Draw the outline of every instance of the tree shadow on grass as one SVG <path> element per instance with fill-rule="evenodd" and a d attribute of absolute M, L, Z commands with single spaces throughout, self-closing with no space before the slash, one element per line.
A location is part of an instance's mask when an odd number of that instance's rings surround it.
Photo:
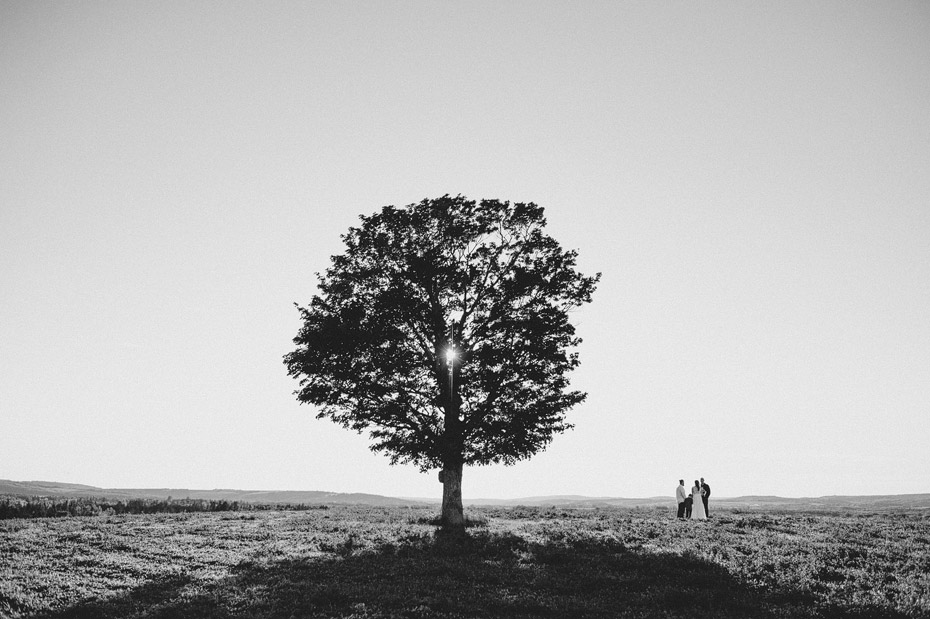
<path fill-rule="evenodd" d="M 737 582 L 723 567 L 693 556 L 651 553 L 629 549 L 616 540 L 574 540 L 534 543 L 515 535 L 481 532 L 461 538 L 437 536 L 417 537 L 378 548 L 355 549 L 351 537 L 332 554 L 274 561 L 243 561 L 221 580 L 206 581 L 180 576 L 150 582 L 123 595 L 75 606 L 43 617 L 54 618 L 233 618 L 348 617 L 356 618 L 479 617 L 533 618 L 578 617 L 889 617 L 887 609 L 853 613 L 837 608 L 817 608 L 809 594 L 790 592 L 777 595 L 753 591 Z"/>

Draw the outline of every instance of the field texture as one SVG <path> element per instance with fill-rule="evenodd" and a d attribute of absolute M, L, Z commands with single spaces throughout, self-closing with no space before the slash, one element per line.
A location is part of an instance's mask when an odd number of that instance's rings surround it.
<path fill-rule="evenodd" d="M 669 510 L 503 508 L 467 510 L 475 522 L 464 539 L 444 537 L 429 522 L 436 508 L 336 507 L 306 511 L 126 515 L 0 520 L 0 617 L 358 617 L 930 617 L 930 513 L 834 514 L 719 512 L 708 522 L 677 521 Z"/>

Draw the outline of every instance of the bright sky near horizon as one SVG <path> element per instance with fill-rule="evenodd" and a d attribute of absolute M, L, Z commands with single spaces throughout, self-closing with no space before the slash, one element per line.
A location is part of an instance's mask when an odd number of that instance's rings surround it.
<path fill-rule="evenodd" d="M 930 491 L 930 8 L 927 2 L 180 2 L 6 2 L 0 3 L 0 478 L 84 483 L 100 486 L 323 490 L 426 497 L 442 495 L 435 474 L 395 466 L 368 450 L 368 439 L 321 420 L 296 400 L 282 361 L 300 324 L 294 302 L 306 304 L 346 229 L 385 204 L 403 205 L 448 193 L 537 203 L 545 207 L 551 235 L 579 253 L 582 271 L 604 273 L 593 303 L 576 312 L 582 364 L 572 382 L 590 396 L 569 415 L 576 427 L 527 463 L 465 470 L 465 498 L 507 498 L 556 494 L 635 497 L 672 494 L 678 479 L 706 478 L 718 496 L 917 493 Z"/>

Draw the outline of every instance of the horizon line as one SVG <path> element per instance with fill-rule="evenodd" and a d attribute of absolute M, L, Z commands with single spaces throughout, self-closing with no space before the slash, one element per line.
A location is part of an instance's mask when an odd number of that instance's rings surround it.
<path fill-rule="evenodd" d="M 365 495 L 404 500 L 426 502 L 441 500 L 435 497 L 388 495 L 375 492 L 357 491 L 260 489 L 224 487 L 208 488 L 162 486 L 136 486 L 106 487 L 80 483 L 39 480 L 20 481 L 8 479 L 0 479 L 0 483 L 4 482 L 27 485 L 34 484 L 45 484 L 58 487 L 75 486 L 86 488 L 90 490 L 113 491 L 127 490 L 140 491 L 150 490 L 167 491 L 263 493 L 317 493 L 337 495 Z M 472 503 L 478 501 L 536 501 L 550 499 L 560 499 L 582 501 L 633 500 L 674 500 L 674 495 L 659 494 L 649 496 L 589 495 L 557 493 L 500 498 L 481 496 L 473 498 L 462 497 L 466 501 Z M 809 499 L 867 497 L 893 497 L 930 495 L 929 492 L 911 492 L 868 494 L 835 494 L 792 496 L 771 494 L 747 494 L 728 496 L 714 496 L 714 500 L 720 501 L 755 498 L 800 500 Z"/>

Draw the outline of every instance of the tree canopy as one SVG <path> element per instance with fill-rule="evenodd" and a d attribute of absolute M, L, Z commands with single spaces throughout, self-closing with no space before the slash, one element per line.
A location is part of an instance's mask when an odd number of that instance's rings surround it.
<path fill-rule="evenodd" d="M 569 386 L 569 372 L 580 364 L 576 348 L 581 341 L 569 319 L 572 310 L 590 301 L 600 275 L 584 276 L 576 270 L 577 251 L 564 249 L 546 233 L 543 209 L 535 204 L 488 200 L 474 201 L 449 195 L 402 207 L 386 206 L 343 235 L 346 251 L 331 258 L 331 265 L 318 279 L 318 292 L 307 307 L 298 306 L 303 324 L 294 340 L 298 348 L 284 357 L 290 375 L 299 379 L 298 400 L 318 406 L 318 416 L 371 436 L 373 450 L 386 452 L 394 463 L 411 463 L 425 469 L 461 470 L 461 465 L 510 464 L 535 454 L 569 426 L 565 413 L 586 397 Z"/>

